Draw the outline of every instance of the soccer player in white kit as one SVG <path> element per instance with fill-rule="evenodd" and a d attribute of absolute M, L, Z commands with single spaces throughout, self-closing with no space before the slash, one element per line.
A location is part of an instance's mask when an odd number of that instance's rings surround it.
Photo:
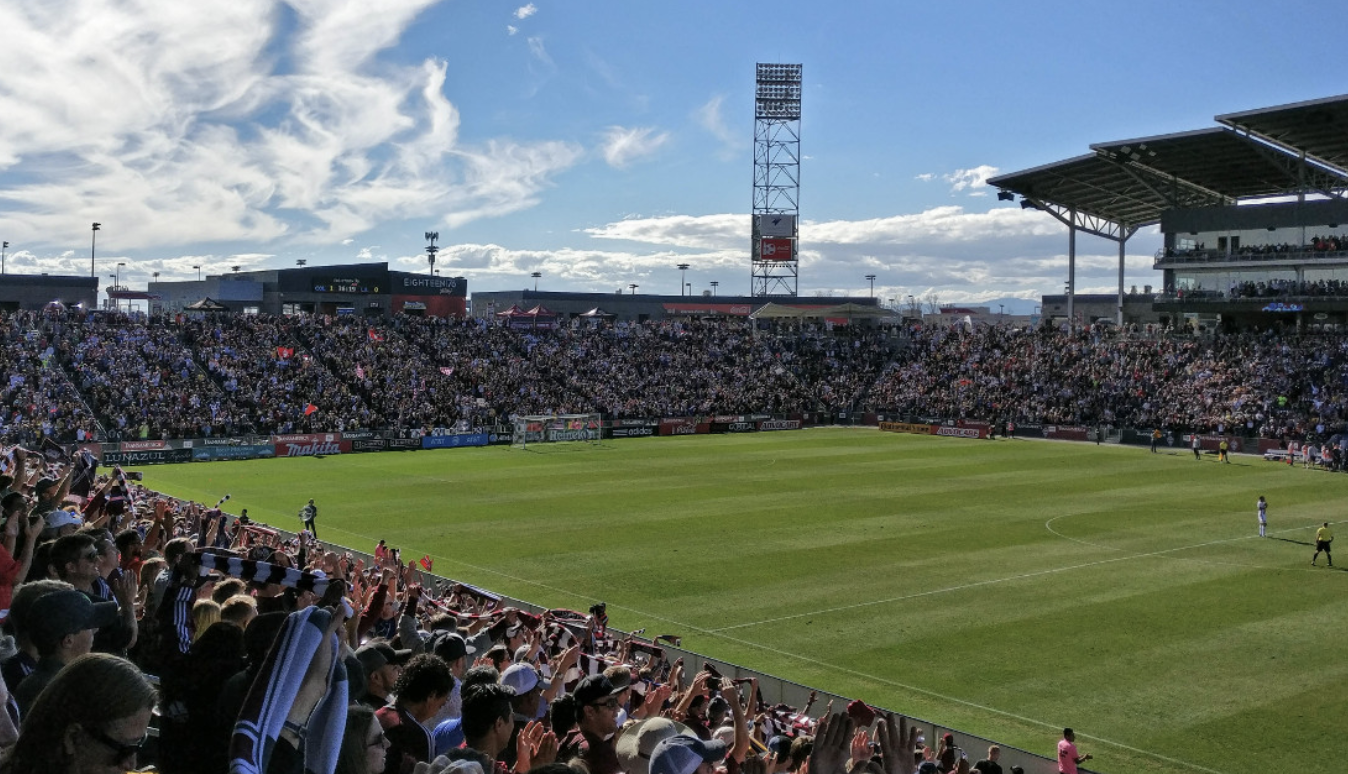
<path fill-rule="evenodd" d="M 1259 537 L 1266 537 L 1267 515 L 1267 503 L 1265 497 L 1261 495 L 1258 499 L 1257 505 L 1257 509 L 1259 528 Z"/>

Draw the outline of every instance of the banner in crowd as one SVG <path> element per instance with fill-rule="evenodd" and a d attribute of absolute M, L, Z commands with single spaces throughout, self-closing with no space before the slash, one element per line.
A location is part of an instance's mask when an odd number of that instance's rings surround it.
<path fill-rule="evenodd" d="M 489 433 L 464 433 L 444 435 L 429 435 L 420 439 L 421 447 L 425 449 L 486 446 L 489 442 Z"/>
<path fill-rule="evenodd" d="M 158 449 L 156 450 L 121 452 L 104 452 L 102 461 L 103 465 L 121 465 L 126 466 L 190 462 L 193 457 L 193 449 Z"/>
<path fill-rule="evenodd" d="M 350 451 L 350 441 L 341 440 L 338 433 L 316 433 L 314 434 L 299 434 L 275 435 L 271 437 L 274 448 L 275 456 L 282 457 L 311 456 L 322 456 L 338 454 Z"/>
<path fill-rule="evenodd" d="M 274 448 L 271 444 L 261 445 L 207 446 L 196 447 L 191 450 L 191 460 L 196 461 L 207 461 L 248 459 L 275 456 Z"/>

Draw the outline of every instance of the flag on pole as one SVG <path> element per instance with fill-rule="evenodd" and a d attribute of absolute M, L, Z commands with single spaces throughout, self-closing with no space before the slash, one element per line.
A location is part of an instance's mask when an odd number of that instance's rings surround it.
<path fill-rule="evenodd" d="M 428 572 L 432 571 L 433 565 L 433 560 L 427 554 L 419 560 L 419 563 L 424 570 Z"/>
<path fill-rule="evenodd" d="M 307 403 L 304 409 L 304 415 L 308 416 L 317 411 L 318 407 L 314 404 L 311 403 Z"/>
<path fill-rule="evenodd" d="M 369 328 L 367 331 L 369 339 L 372 341 L 380 342 L 384 341 L 384 335 L 378 332 L 373 328 Z"/>
<path fill-rule="evenodd" d="M 276 349 L 278 359 L 287 360 L 294 356 L 294 347 L 277 346 Z"/>

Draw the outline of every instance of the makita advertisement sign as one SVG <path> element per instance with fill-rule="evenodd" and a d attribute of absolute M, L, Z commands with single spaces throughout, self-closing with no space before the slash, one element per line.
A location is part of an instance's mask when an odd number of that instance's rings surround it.
<path fill-rule="evenodd" d="M 351 441 L 341 440 L 339 434 L 332 433 L 324 434 L 297 434 L 272 436 L 275 454 L 279 457 L 320 456 L 339 454 L 351 451 Z"/>

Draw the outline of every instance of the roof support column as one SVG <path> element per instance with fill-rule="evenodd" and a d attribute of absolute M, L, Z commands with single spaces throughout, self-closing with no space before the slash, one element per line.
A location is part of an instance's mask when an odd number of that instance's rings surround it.
<path fill-rule="evenodd" d="M 1076 208 L 1072 208 L 1069 215 L 1069 259 L 1067 289 L 1067 311 L 1069 330 L 1075 330 L 1074 300 L 1075 288 L 1076 231 L 1077 217 Z"/>
<path fill-rule="evenodd" d="M 1124 292 L 1125 270 L 1125 259 L 1127 235 L 1127 229 L 1125 224 L 1119 223 L 1119 244 L 1118 262 L 1118 276 L 1116 322 L 1117 326 L 1122 329 L 1124 322 Z"/>

